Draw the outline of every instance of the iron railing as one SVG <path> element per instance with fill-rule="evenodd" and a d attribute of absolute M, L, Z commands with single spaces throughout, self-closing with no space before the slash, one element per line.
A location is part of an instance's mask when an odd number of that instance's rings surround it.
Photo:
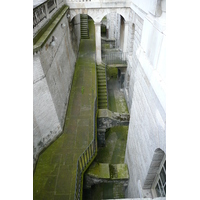
<path fill-rule="evenodd" d="M 75 189 L 74 200 L 82 200 L 83 186 L 83 179 L 84 173 L 92 161 L 95 157 L 97 153 L 97 122 L 96 124 L 97 114 L 97 76 L 95 80 L 96 91 L 96 95 L 94 103 L 94 107 L 93 126 L 93 139 L 92 141 L 82 154 L 79 157 L 78 161 L 77 161 L 76 180 Z M 95 74 L 97 74 L 96 71 L 96 63 L 95 66 Z"/>
<path fill-rule="evenodd" d="M 107 51 L 102 53 L 102 58 L 103 62 L 107 65 L 114 64 L 127 64 L 126 60 L 127 54 L 126 52 L 116 51 Z"/>

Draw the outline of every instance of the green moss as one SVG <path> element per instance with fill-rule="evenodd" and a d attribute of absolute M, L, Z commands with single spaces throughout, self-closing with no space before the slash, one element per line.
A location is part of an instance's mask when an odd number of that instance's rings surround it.
<path fill-rule="evenodd" d="M 102 44 L 102 48 L 105 49 L 110 49 L 110 44 Z"/>
<path fill-rule="evenodd" d="M 108 179 L 110 178 L 110 174 L 109 165 L 108 163 L 99 163 L 93 162 L 92 164 L 87 171 L 87 174 L 90 176 L 96 177 L 97 178 Z"/>
<path fill-rule="evenodd" d="M 129 177 L 128 168 L 127 164 L 117 164 L 117 169 L 118 179 L 128 179 Z"/>
<path fill-rule="evenodd" d="M 128 127 L 126 126 L 118 126 L 108 129 L 106 132 L 106 143 L 105 147 L 99 148 L 98 153 L 98 154 L 95 160 L 96 162 L 105 163 L 115 164 L 124 163 L 125 154 L 127 138 L 128 131 Z"/>
<path fill-rule="evenodd" d="M 118 69 L 115 67 L 107 67 L 107 76 L 110 78 L 117 78 L 118 74 Z"/>
<path fill-rule="evenodd" d="M 114 95 L 114 91 L 113 90 L 109 90 L 108 95 L 108 97 L 109 109 L 114 112 L 117 112 L 116 103 Z"/>

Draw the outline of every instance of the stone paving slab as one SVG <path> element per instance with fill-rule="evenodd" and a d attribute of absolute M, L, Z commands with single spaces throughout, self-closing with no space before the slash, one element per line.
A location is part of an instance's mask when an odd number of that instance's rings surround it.
<path fill-rule="evenodd" d="M 90 39 L 85 40 L 81 40 L 79 51 L 79 55 L 76 63 L 73 81 L 70 96 L 63 134 L 42 153 L 38 160 L 33 179 L 33 200 L 57 200 L 66 199 L 70 200 L 74 198 L 77 161 L 81 154 L 91 142 L 93 137 L 93 124 L 94 102 L 96 96 L 95 77 L 96 77 L 95 70 L 95 49 L 94 30 L 94 26 L 93 22 L 90 22 Z"/>

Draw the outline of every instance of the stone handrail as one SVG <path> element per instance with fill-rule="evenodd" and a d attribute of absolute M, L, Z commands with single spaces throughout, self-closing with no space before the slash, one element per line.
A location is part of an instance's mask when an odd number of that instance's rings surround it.
<path fill-rule="evenodd" d="M 66 4 L 70 7 L 70 9 L 93 8 L 111 8 L 116 7 L 114 8 L 121 7 L 130 7 L 130 5 L 131 1 L 121 0 L 114 0 L 116 1 L 110 0 L 66 0 Z"/>

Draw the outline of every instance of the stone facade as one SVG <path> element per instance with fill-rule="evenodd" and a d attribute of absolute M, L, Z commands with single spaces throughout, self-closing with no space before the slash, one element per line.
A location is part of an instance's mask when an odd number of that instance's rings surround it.
<path fill-rule="evenodd" d="M 52 37 L 49 38 L 43 47 L 38 54 L 34 55 L 33 60 L 33 72 L 34 76 L 33 81 L 33 93 L 34 99 L 33 109 L 34 111 L 33 124 L 34 132 L 33 130 L 34 166 L 36 162 L 39 154 L 39 153 L 54 140 L 58 137 L 62 130 L 63 126 L 70 93 L 76 59 L 77 54 L 80 40 L 80 27 L 78 26 L 69 25 L 68 20 L 65 15 L 54 31 L 52 35 L 55 39 L 55 46 L 50 45 Z M 76 16 L 73 20 L 74 24 L 80 24 L 80 17 Z M 62 27 L 61 24 L 66 24 Z M 76 40 L 74 39 L 76 36 Z"/>
<path fill-rule="evenodd" d="M 126 194 L 126 196 L 134 198 L 139 197 L 144 197 L 145 181 L 150 175 L 148 174 L 151 168 L 152 160 L 154 155 L 157 150 L 162 150 L 166 155 L 166 123 L 165 100 L 165 40 L 166 36 L 165 31 L 165 16 L 166 12 L 165 7 L 165 1 L 161 1 L 163 7 L 159 7 L 162 11 L 162 13 L 158 15 L 156 10 L 157 8 L 155 5 L 153 13 L 153 5 L 151 5 L 144 7 L 141 0 L 141 4 L 140 8 L 146 13 L 140 13 L 138 10 L 133 8 L 129 17 L 133 19 L 129 25 L 129 37 L 128 48 L 129 52 L 128 59 L 128 65 L 125 80 L 125 87 L 124 92 L 130 114 L 130 119 L 125 160 L 128 165 L 130 178 Z M 153 182 L 155 177 L 155 173 L 151 178 Z M 155 1 L 154 3 L 160 3 L 160 1 Z"/>

